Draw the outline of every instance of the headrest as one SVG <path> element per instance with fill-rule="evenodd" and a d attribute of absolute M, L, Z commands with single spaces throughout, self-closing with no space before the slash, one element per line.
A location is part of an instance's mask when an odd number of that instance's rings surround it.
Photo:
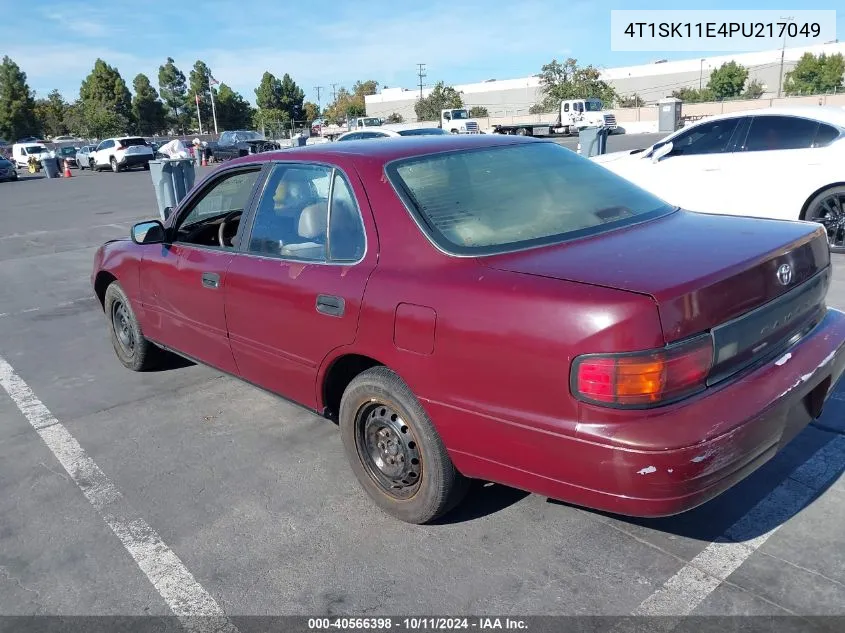
<path fill-rule="evenodd" d="M 305 207 L 302 211 L 299 219 L 298 228 L 298 235 L 304 238 L 313 239 L 325 235 L 327 230 L 327 203 L 322 201 Z"/>

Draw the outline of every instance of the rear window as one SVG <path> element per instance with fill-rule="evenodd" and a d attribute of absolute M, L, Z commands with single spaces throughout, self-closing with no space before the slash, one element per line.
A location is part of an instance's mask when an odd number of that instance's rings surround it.
<path fill-rule="evenodd" d="M 398 131 L 401 136 L 409 136 L 432 135 L 443 135 L 449 133 L 440 128 L 420 128 L 418 129 L 410 129 Z"/>
<path fill-rule="evenodd" d="M 120 144 L 124 146 L 124 147 L 133 146 L 147 145 L 147 142 L 142 138 L 138 138 L 133 137 L 129 138 L 119 139 Z"/>
<path fill-rule="evenodd" d="M 671 212 L 675 208 L 597 164 L 551 141 L 524 144 L 435 154 L 396 161 L 387 166 L 388 175 L 431 239 L 444 250 L 453 254 L 490 254 L 554 243 L 602 232 Z"/>

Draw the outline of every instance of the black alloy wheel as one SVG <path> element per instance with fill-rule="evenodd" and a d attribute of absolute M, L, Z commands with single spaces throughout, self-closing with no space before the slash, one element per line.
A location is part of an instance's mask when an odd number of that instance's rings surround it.
<path fill-rule="evenodd" d="M 845 186 L 837 186 L 822 192 L 810 202 L 804 219 L 822 224 L 826 231 L 831 251 L 839 253 L 845 253 Z"/>

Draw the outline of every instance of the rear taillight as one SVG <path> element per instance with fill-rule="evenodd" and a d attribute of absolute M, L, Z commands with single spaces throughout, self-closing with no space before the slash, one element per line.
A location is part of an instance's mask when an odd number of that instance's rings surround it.
<path fill-rule="evenodd" d="M 615 354 L 590 354 L 577 357 L 573 363 L 570 384 L 574 397 L 587 402 L 620 408 L 629 407 L 638 408 L 658 406 L 676 401 L 704 389 L 713 361 L 713 345 L 710 335 L 703 335 L 676 345 L 656 350 Z"/>

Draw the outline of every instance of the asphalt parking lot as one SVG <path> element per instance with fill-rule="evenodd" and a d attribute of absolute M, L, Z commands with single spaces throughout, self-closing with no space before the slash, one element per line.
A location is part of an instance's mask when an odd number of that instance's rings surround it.
<path fill-rule="evenodd" d="M 596 513 L 479 481 L 462 507 L 435 526 L 410 526 L 386 517 L 364 496 L 347 465 L 334 424 L 207 368 L 179 363 L 156 373 L 136 374 L 122 368 L 112 353 L 102 312 L 88 283 L 94 250 L 103 240 L 127 236 L 131 222 L 156 215 L 149 172 L 97 173 L 75 171 L 72 180 L 31 177 L 0 185 L 0 374 L 17 398 L 0 389 L 0 614 L 169 615 L 173 602 L 162 588 L 185 580 L 184 571 L 226 615 L 353 615 L 398 614 L 601 615 L 650 614 L 845 615 L 845 385 L 841 381 L 823 416 L 756 474 L 719 498 L 685 515 L 661 520 L 633 520 Z M 31 419 L 66 430 L 80 448 L 70 462 L 97 467 L 126 503 L 125 515 L 155 531 L 164 547 L 129 548 L 80 487 L 80 473 L 67 473 Z M 845 310 L 845 258 L 837 255 L 829 305 Z M 612 137 L 610 151 L 654 142 L 643 136 Z M 171 574 L 154 582 L 149 571 L 164 568 Z"/>

